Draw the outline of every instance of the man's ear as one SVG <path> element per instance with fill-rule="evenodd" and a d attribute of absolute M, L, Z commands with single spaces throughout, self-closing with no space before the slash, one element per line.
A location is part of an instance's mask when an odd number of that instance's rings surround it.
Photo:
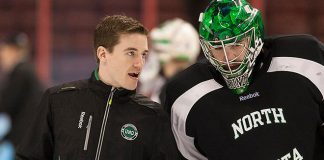
<path fill-rule="evenodd" d="M 100 45 L 97 49 L 96 53 L 97 57 L 99 60 L 100 61 L 106 61 L 107 55 L 106 57 L 106 52 L 108 52 L 105 47 L 101 46 Z"/>

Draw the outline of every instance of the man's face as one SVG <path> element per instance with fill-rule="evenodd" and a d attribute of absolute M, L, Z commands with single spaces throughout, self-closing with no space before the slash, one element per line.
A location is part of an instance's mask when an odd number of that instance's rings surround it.
<path fill-rule="evenodd" d="M 185 69 L 191 65 L 191 63 L 187 61 L 181 61 L 173 59 L 169 61 L 164 64 L 163 65 L 162 67 L 164 75 L 166 78 L 170 78 L 179 72 Z"/>
<path fill-rule="evenodd" d="M 130 90 L 134 90 L 137 86 L 139 75 L 142 69 L 145 62 L 145 59 L 148 53 L 148 49 L 147 36 L 142 34 L 135 33 L 131 34 L 124 34 L 120 35 L 119 43 L 113 48 L 113 52 L 110 53 L 109 51 L 105 49 L 105 58 L 100 58 L 99 72 L 99 76 L 102 81 L 107 83 L 115 87 L 121 87 Z"/>
<path fill-rule="evenodd" d="M 6 72 L 10 71 L 14 65 L 16 65 L 17 60 L 18 61 L 20 53 L 18 49 L 10 45 L 1 45 L 0 48 L 0 70 Z"/>
<path fill-rule="evenodd" d="M 219 47 L 215 48 L 211 47 L 210 50 L 212 54 L 213 58 L 214 58 L 222 65 L 224 69 L 230 70 L 234 70 L 239 67 L 241 63 L 244 59 L 246 52 L 247 54 L 247 50 L 249 43 L 249 38 L 245 38 L 240 41 L 232 44 L 224 44 L 223 47 Z"/>

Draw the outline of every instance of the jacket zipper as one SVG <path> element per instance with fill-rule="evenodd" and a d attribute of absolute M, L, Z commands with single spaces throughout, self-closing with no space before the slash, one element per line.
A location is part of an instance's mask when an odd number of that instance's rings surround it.
<path fill-rule="evenodd" d="M 90 115 L 89 118 L 87 128 L 86 126 L 87 130 L 85 140 L 84 147 L 84 151 L 86 151 L 88 146 L 89 137 L 91 129 L 92 119 L 92 115 Z"/>
<path fill-rule="evenodd" d="M 113 86 L 112 88 L 109 95 L 106 105 L 105 112 L 101 128 L 100 135 L 97 148 L 95 160 L 99 160 L 100 159 L 100 155 L 102 146 L 102 144 L 104 137 L 106 125 L 110 109 L 110 107 L 112 103 L 113 96 L 115 91 L 115 89 Z"/>

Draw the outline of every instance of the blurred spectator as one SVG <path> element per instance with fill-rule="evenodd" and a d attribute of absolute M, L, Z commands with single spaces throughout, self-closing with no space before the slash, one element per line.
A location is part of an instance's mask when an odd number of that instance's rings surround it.
<path fill-rule="evenodd" d="M 183 70 L 195 62 L 200 52 L 199 39 L 198 33 L 193 26 L 189 23 L 179 18 L 175 18 L 167 21 L 163 23 L 158 27 L 154 28 L 150 33 L 151 45 L 151 51 L 150 55 L 141 75 L 140 79 L 141 85 L 138 92 L 150 97 L 153 101 L 160 102 L 160 94 L 162 89 L 165 82 L 178 72 Z"/>
<path fill-rule="evenodd" d="M 34 107 L 37 106 L 41 96 L 42 88 L 36 76 L 33 66 L 29 61 L 29 41 L 27 35 L 23 33 L 16 33 L 5 36 L 1 39 L 0 44 L 0 68 L 2 77 L 0 87 L 0 112 L 4 112 L 9 115 L 13 124 L 10 132 L 7 138 L 12 141 L 15 146 L 17 146 L 27 129 L 30 124 L 32 118 L 34 117 L 33 114 Z"/>

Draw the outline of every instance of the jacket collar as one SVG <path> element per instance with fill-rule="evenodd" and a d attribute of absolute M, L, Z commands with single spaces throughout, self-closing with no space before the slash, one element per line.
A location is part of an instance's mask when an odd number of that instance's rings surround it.
<path fill-rule="evenodd" d="M 99 93 L 99 95 L 103 96 L 107 99 L 111 91 L 112 87 L 111 85 L 108 85 L 102 82 L 99 78 L 98 73 L 98 69 L 95 69 L 92 73 L 92 74 L 89 80 L 90 83 L 90 87 L 95 90 L 96 93 Z M 136 93 L 136 90 L 129 90 L 122 88 L 118 88 L 115 90 L 114 97 L 123 98 L 128 98 Z"/>

